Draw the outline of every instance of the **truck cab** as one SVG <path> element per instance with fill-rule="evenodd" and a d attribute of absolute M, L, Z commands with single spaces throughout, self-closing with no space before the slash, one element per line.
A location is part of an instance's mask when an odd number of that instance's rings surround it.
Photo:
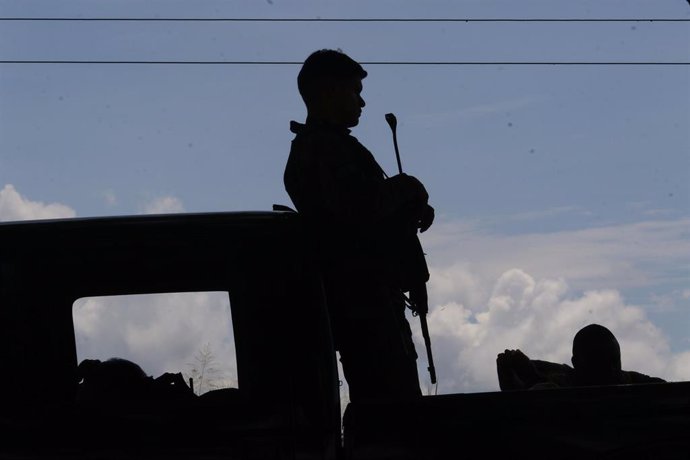
<path fill-rule="evenodd" d="M 229 458 L 236 459 L 295 458 L 334 458 L 340 445 L 341 429 L 337 370 L 320 278 L 305 249 L 299 222 L 290 212 L 257 212 L 184 215 L 94 218 L 0 224 L 0 360 L 3 364 L 0 396 L 2 403 L 0 458 Z M 237 363 L 238 387 L 210 401 L 204 399 L 130 404 L 81 404 L 78 399 L 79 380 L 72 305 L 79 298 L 97 296 L 208 291 L 229 293 Z"/>

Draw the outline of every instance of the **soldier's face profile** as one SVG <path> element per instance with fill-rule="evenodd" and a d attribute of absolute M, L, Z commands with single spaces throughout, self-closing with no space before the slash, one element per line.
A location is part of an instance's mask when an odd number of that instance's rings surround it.
<path fill-rule="evenodd" d="M 352 78 L 339 81 L 334 84 L 330 92 L 330 103 L 331 121 L 338 125 L 346 127 L 355 127 L 359 122 L 359 118 L 365 103 L 361 95 L 363 89 L 362 80 L 358 78 Z"/>

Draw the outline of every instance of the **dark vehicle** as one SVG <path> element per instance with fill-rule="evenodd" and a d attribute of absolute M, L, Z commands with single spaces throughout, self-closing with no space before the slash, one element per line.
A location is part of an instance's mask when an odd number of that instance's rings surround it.
<path fill-rule="evenodd" d="M 690 458 L 690 383 L 427 396 L 418 401 L 350 404 L 341 424 L 337 366 L 318 269 L 311 259 L 298 216 L 290 211 L 76 219 L 0 224 L 0 361 L 2 365 L 0 431 L 0 458 L 333 459 L 432 459 L 507 456 L 514 458 L 581 458 L 662 459 Z M 72 307 L 76 299 L 92 296 L 199 291 L 228 291 L 231 301 L 239 387 L 216 398 L 173 402 L 145 401 L 129 404 L 84 405 L 76 399 L 79 381 Z"/>

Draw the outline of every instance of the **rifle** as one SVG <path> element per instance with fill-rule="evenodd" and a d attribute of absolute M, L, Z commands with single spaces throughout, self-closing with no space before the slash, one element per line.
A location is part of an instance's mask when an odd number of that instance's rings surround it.
<path fill-rule="evenodd" d="M 429 278 L 429 274 L 424 253 L 415 228 L 413 233 L 404 245 L 405 257 L 405 266 L 411 267 L 402 286 L 405 301 L 415 314 L 419 317 L 427 355 L 430 378 L 432 385 L 437 382 L 427 321 L 428 305 L 428 296 L 426 284 Z M 399 174 L 403 174 L 397 139 L 397 119 L 393 113 L 387 113 L 385 118 L 392 131 L 394 146 Z M 405 296 L 405 291 L 409 292 L 409 297 Z"/>

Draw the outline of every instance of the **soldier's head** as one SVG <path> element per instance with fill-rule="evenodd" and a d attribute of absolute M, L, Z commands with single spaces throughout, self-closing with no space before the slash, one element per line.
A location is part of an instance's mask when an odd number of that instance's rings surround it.
<path fill-rule="evenodd" d="M 621 355 L 619 343 L 611 331 L 605 327 L 597 324 L 590 324 L 579 331 L 574 337 L 572 351 L 572 362 L 578 383 L 584 385 L 600 385 L 615 384 L 620 382 L 621 366 Z"/>
<path fill-rule="evenodd" d="M 83 380 L 79 392 L 79 399 L 85 402 L 97 402 L 135 400 L 146 397 L 148 389 L 151 384 L 152 380 L 136 363 L 120 358 L 112 358 L 102 362 L 98 360 L 83 360 L 78 367 L 78 376 Z"/>
<path fill-rule="evenodd" d="M 362 86 L 362 80 L 367 76 L 367 72 L 358 63 L 342 52 L 337 50 L 323 49 L 313 53 L 306 59 L 298 76 L 298 88 L 307 108 L 310 117 L 316 118 L 338 126 L 351 127 L 358 125 L 361 110 L 366 105 L 361 96 Z"/>

